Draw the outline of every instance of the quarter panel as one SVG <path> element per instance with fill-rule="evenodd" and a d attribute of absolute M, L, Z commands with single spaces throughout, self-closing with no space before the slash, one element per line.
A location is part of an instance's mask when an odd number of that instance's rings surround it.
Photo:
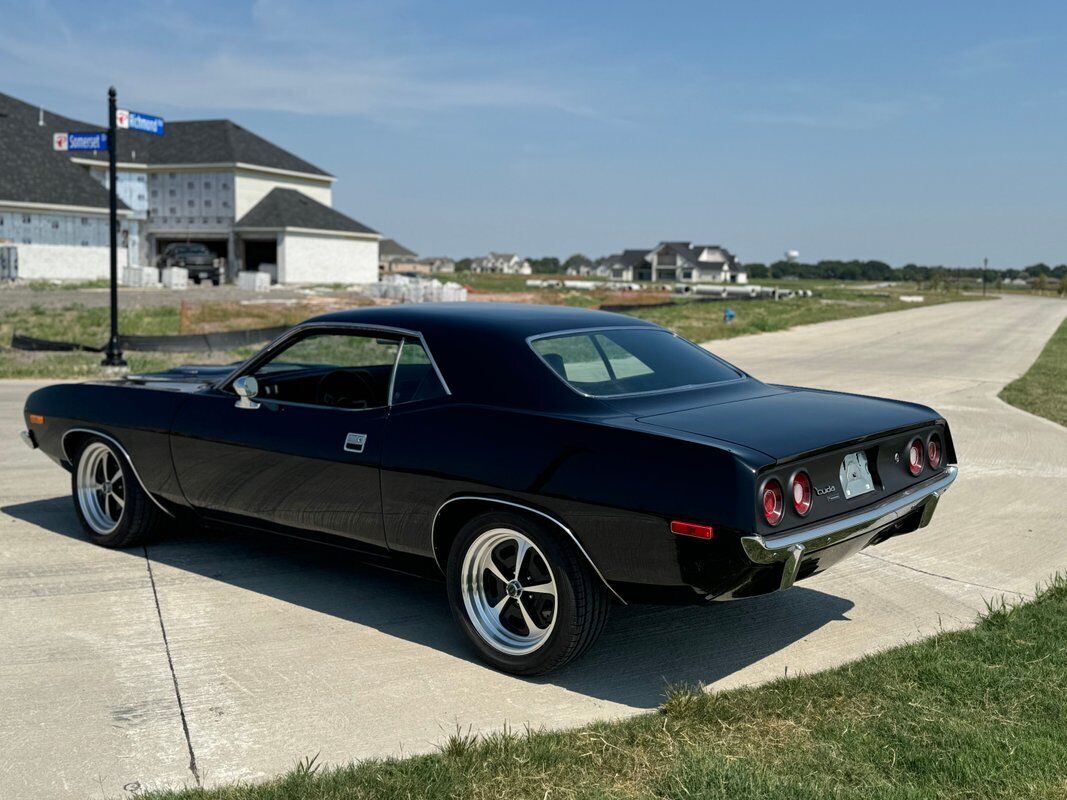
<path fill-rule="evenodd" d="M 731 455 L 713 447 L 651 433 L 614 427 L 607 421 L 591 421 L 465 404 L 445 404 L 430 408 L 393 408 L 383 461 L 382 490 L 387 542 L 393 550 L 432 557 L 431 528 L 435 511 L 452 496 L 474 494 L 513 500 L 553 514 L 571 529 L 608 580 L 675 585 L 683 583 L 678 560 L 678 538 L 669 532 L 670 519 L 688 519 L 736 530 L 751 522 L 752 473 Z"/>

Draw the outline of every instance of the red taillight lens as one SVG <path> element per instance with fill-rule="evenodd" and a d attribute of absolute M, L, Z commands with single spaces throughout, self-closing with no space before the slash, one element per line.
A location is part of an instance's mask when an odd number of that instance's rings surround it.
<path fill-rule="evenodd" d="M 777 480 L 771 479 L 764 486 L 761 500 L 763 512 L 766 522 L 773 527 L 780 523 L 784 514 L 783 499 L 783 494 L 781 486 Z"/>
<path fill-rule="evenodd" d="M 938 435 L 934 434 L 930 439 L 927 446 L 927 459 L 929 464 L 932 469 L 937 469 L 941 466 L 942 458 L 942 450 L 941 441 Z"/>
<path fill-rule="evenodd" d="M 915 439 L 909 444 L 907 453 L 908 463 L 908 469 L 911 475 L 917 476 L 922 472 L 924 464 L 924 449 L 922 443 L 919 439 Z"/>
<path fill-rule="evenodd" d="M 794 509 L 799 516 L 806 516 L 810 510 L 812 505 L 812 489 L 810 479 L 806 472 L 799 472 L 792 478 L 791 493 L 792 501 Z"/>
<path fill-rule="evenodd" d="M 674 534 L 702 539 L 712 539 L 714 535 L 713 526 L 692 523 L 676 520 L 671 522 L 670 529 Z"/>

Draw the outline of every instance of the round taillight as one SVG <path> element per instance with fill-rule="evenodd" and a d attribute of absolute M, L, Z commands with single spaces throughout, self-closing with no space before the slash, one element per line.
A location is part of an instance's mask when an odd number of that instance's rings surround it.
<path fill-rule="evenodd" d="M 784 515 L 783 494 L 781 486 L 777 480 L 771 479 L 764 486 L 762 493 L 762 508 L 765 519 L 769 525 L 774 526 L 780 523 Z"/>
<path fill-rule="evenodd" d="M 917 476 L 922 472 L 924 464 L 924 448 L 920 439 L 914 439 L 908 446 L 907 458 L 908 468 L 911 475 Z"/>
<path fill-rule="evenodd" d="M 927 461 L 932 469 L 937 469 L 941 466 L 942 458 L 942 449 L 940 437 L 936 434 L 931 436 L 927 446 Z"/>
<path fill-rule="evenodd" d="M 798 472 L 792 479 L 791 489 L 792 501 L 794 509 L 799 516 L 806 516 L 810 510 L 812 505 L 812 488 L 809 476 L 804 472 Z"/>

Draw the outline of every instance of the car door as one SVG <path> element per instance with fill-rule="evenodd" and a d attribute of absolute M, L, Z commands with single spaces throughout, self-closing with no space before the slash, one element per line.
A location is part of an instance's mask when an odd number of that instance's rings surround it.
<path fill-rule="evenodd" d="M 379 470 L 383 451 L 391 388 L 402 337 L 395 334 L 358 328 L 307 326 L 255 359 L 236 377 L 253 376 L 259 387 L 255 398 L 238 398 L 231 382 L 189 397 L 178 413 L 172 427 L 171 448 L 176 474 L 186 498 L 206 518 L 276 529 L 302 529 L 341 536 L 374 545 L 384 546 Z"/>

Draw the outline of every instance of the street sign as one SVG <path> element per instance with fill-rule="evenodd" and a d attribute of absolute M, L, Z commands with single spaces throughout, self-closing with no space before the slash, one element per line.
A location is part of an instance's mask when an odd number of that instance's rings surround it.
<path fill-rule="evenodd" d="M 101 132 L 73 132 L 65 133 L 61 132 L 53 134 L 53 149 L 59 151 L 106 151 L 108 147 L 108 134 Z"/>
<path fill-rule="evenodd" d="M 164 135 L 164 122 L 162 118 L 122 109 L 116 109 L 116 126 L 120 128 L 140 131 L 156 135 Z"/>

